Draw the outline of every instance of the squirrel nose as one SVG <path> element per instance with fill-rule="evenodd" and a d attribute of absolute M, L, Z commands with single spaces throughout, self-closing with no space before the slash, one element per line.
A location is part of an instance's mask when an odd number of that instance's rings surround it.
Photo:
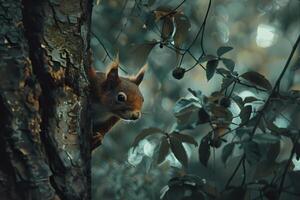
<path fill-rule="evenodd" d="M 138 111 L 137 112 L 133 112 L 131 118 L 132 120 L 136 120 L 140 118 L 141 113 Z"/>

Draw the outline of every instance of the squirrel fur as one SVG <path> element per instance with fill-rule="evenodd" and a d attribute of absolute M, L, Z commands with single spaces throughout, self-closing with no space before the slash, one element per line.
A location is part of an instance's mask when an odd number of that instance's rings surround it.
<path fill-rule="evenodd" d="M 120 119 L 127 120 L 138 120 L 141 116 L 141 111 L 144 99 L 139 89 L 139 86 L 143 79 L 146 69 L 146 65 L 140 69 L 140 70 L 136 75 L 128 77 L 120 77 L 118 73 L 119 63 L 118 58 L 110 64 L 106 73 L 100 72 L 96 72 L 94 68 L 91 67 L 88 74 L 90 82 L 91 92 L 91 106 L 92 112 L 91 112 L 93 123 L 93 134 L 92 138 L 91 145 L 92 150 L 101 145 L 104 136 Z"/>

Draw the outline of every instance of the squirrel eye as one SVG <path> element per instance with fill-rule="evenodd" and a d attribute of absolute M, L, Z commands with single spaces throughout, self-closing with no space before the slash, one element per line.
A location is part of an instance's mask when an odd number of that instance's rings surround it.
<path fill-rule="evenodd" d="M 125 93 L 123 92 L 119 92 L 117 96 L 117 101 L 120 102 L 125 102 L 127 99 L 127 97 Z"/>

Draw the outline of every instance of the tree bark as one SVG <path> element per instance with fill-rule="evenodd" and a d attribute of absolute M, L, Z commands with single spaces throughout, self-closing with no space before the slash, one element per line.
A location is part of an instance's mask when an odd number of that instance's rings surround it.
<path fill-rule="evenodd" d="M 1 158 L 0 171 L 0 199 L 6 200 L 49 199 L 83 200 L 90 199 L 90 151 L 91 121 L 88 109 L 88 80 L 86 75 L 89 65 L 89 39 L 92 5 L 92 0 L 0 0 L 0 114 L 0 154 Z"/>

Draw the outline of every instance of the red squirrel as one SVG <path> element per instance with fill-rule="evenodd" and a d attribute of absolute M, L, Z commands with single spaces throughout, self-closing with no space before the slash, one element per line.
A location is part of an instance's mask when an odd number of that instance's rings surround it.
<path fill-rule="evenodd" d="M 93 123 L 93 135 L 91 143 L 91 148 L 92 150 L 101 145 L 104 136 L 120 119 L 127 120 L 138 120 L 141 116 L 141 110 L 144 100 L 144 99 L 139 89 L 139 86 L 143 79 L 146 69 L 146 65 L 140 69 L 140 70 L 136 75 L 127 77 L 120 77 L 118 74 L 119 62 L 118 58 L 112 62 L 108 68 L 107 73 L 100 72 L 96 72 L 94 68 L 90 68 L 89 73 L 89 77 L 91 89 L 91 104 L 92 112 L 91 112 Z"/>

